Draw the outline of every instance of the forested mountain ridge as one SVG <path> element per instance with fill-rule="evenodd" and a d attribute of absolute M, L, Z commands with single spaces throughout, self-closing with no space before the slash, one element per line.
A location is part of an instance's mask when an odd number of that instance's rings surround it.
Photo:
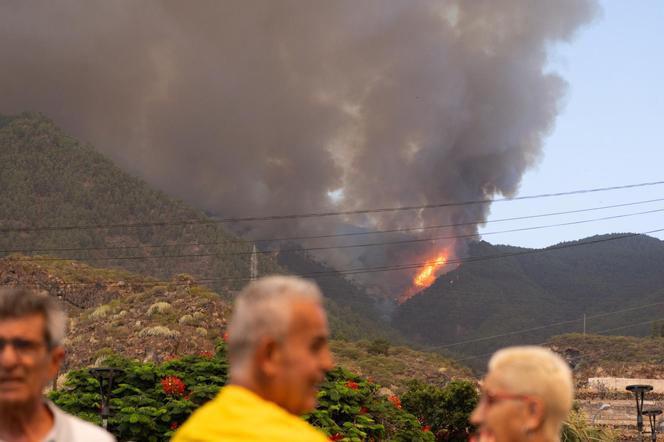
<path fill-rule="evenodd" d="M 0 116 L 0 231 L 0 256 L 15 253 L 26 255 L 43 255 L 55 260 L 63 258 L 78 260 L 100 267 L 115 267 L 169 281 L 175 274 L 188 273 L 223 296 L 229 297 L 249 280 L 252 243 L 230 233 L 222 224 L 183 202 L 172 198 L 127 173 L 89 146 L 67 135 L 47 118 L 39 114 L 25 113 L 14 117 Z M 335 300 L 335 293 L 327 293 L 333 333 L 350 339 L 382 336 L 385 323 L 377 321 L 372 309 L 341 308 Z M 290 269 L 278 264 L 273 254 L 258 253 L 258 275 L 277 273 L 298 273 L 298 269 Z M 366 298 L 353 306 L 370 305 L 371 300 L 358 288 L 352 295 Z"/>
<path fill-rule="evenodd" d="M 538 250 L 534 250 L 477 242 L 469 245 L 469 262 L 442 276 L 430 287 L 398 307 L 393 324 L 407 336 L 438 349 L 467 354 L 480 354 L 511 343 L 538 343 L 553 335 L 582 331 L 584 313 L 588 332 L 601 332 L 620 327 L 615 333 L 641 335 L 650 333 L 650 320 L 659 319 L 664 311 L 664 242 L 644 235 L 615 234 L 597 236 Z M 463 341 L 471 341 L 461 345 L 455 344 Z"/>
<path fill-rule="evenodd" d="M 39 114 L 23 114 L 13 118 L 4 118 L 0 133 L 0 206 L 0 228 L 4 229 L 0 244 L 0 251 L 9 252 L 40 253 L 84 260 L 105 266 L 116 266 L 158 277 L 167 277 L 173 273 L 187 272 L 200 277 L 218 278 L 220 287 L 235 288 L 239 285 L 235 281 L 249 276 L 249 255 L 228 255 L 228 253 L 249 253 L 252 245 L 229 234 L 219 224 L 205 224 L 206 218 L 202 212 L 151 188 L 141 180 L 126 173 L 95 150 L 66 135 L 49 120 Z M 261 268 L 272 271 L 277 268 L 270 258 L 261 258 Z M 148 225 L 137 227 L 95 227 L 160 222 L 173 225 Z M 164 257 L 193 254 L 211 256 L 182 257 Z M 177 224 L 182 221 L 202 222 L 202 224 Z"/>

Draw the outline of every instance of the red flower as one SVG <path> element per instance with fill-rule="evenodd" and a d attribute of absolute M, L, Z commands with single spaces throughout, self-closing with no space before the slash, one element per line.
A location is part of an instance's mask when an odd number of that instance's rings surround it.
<path fill-rule="evenodd" d="M 337 433 L 334 435 L 329 436 L 329 439 L 332 441 L 337 441 L 342 439 L 345 437 L 341 434 Z"/>
<path fill-rule="evenodd" d="M 212 352 L 208 351 L 202 351 L 198 353 L 198 356 L 205 358 L 212 359 L 214 355 Z"/>
<path fill-rule="evenodd" d="M 228 332 L 224 332 L 222 336 L 223 341 L 228 344 L 229 336 Z"/>
<path fill-rule="evenodd" d="M 401 409 L 402 407 L 400 399 L 396 395 L 392 395 L 388 397 L 388 399 L 397 409 Z"/>
<path fill-rule="evenodd" d="M 179 424 L 177 422 L 173 422 L 171 423 L 169 428 L 172 430 L 174 430 L 178 428 Z"/>
<path fill-rule="evenodd" d="M 422 431 L 425 432 L 430 432 L 431 430 L 431 426 L 429 425 L 425 425 L 422 427 Z"/>
<path fill-rule="evenodd" d="M 359 388 L 359 384 L 351 380 L 348 380 L 345 385 L 346 387 L 351 389 L 356 390 Z"/>
<path fill-rule="evenodd" d="M 362 414 L 367 414 L 368 412 L 368 408 L 364 406 L 363 405 L 360 409 L 359 413 Z"/>
<path fill-rule="evenodd" d="M 182 396 L 184 393 L 186 387 L 183 381 L 179 377 L 175 376 L 168 376 L 161 380 L 161 384 L 164 392 L 168 395 L 175 396 Z"/>

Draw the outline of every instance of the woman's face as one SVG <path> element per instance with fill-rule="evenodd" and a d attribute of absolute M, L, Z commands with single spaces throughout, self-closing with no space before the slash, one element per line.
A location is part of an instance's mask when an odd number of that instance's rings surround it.
<path fill-rule="evenodd" d="M 534 399 L 523 395 L 515 394 L 507 389 L 506 384 L 501 382 L 500 375 L 490 371 L 484 380 L 481 399 L 471 416 L 471 422 L 478 427 L 479 437 L 479 442 L 515 442 L 527 440 L 528 436 L 529 421 L 532 417 L 530 410 Z"/>

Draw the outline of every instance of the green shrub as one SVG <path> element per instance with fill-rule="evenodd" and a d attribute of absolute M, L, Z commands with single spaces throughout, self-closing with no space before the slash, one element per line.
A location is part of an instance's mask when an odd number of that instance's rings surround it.
<path fill-rule="evenodd" d="M 371 354 L 377 354 L 388 355 L 389 353 L 390 345 L 389 341 L 382 339 L 376 339 L 369 344 L 367 348 L 367 352 Z"/>
<path fill-rule="evenodd" d="M 176 428 L 198 407 L 214 397 L 227 380 L 228 370 L 225 343 L 219 342 L 215 356 L 211 354 L 192 355 L 170 360 L 160 364 L 131 361 L 118 356 L 110 356 L 105 359 L 105 365 L 123 369 L 124 373 L 117 378 L 110 403 L 112 415 L 109 420 L 109 428 L 117 436 L 119 441 L 154 442 L 168 441 Z M 434 435 L 429 431 L 424 431 L 417 418 L 402 408 L 398 397 L 385 398 L 378 394 L 379 386 L 351 374 L 343 369 L 337 368 L 329 373 L 319 393 L 319 407 L 305 418 L 327 434 L 343 441 L 363 441 L 434 442 Z M 68 373 L 63 389 L 49 393 L 50 399 L 66 411 L 98 424 L 100 403 L 99 384 L 86 370 L 77 370 Z"/>
<path fill-rule="evenodd" d="M 589 425 L 584 415 L 579 411 L 572 411 L 568 417 L 567 421 L 564 423 L 561 441 L 564 442 L 613 442 L 618 440 L 617 436 L 610 428 L 599 428 Z"/>
<path fill-rule="evenodd" d="M 452 381 L 443 388 L 430 385 L 415 380 L 408 383 L 408 390 L 402 396 L 403 407 L 408 411 L 419 417 L 424 424 L 428 425 L 436 436 L 436 440 L 443 441 L 466 441 L 472 429 L 469 418 L 479 399 L 478 393 L 475 385 L 467 381 Z"/>

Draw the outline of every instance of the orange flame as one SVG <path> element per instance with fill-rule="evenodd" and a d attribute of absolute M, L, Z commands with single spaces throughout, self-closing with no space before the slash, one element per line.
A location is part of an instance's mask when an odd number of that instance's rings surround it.
<path fill-rule="evenodd" d="M 436 280 L 437 274 L 439 269 L 447 265 L 449 257 L 449 249 L 445 249 L 434 258 L 426 261 L 424 265 L 417 273 L 413 279 L 413 286 L 406 290 L 404 294 L 399 298 L 398 302 L 402 303 L 410 298 L 423 289 L 429 287 Z"/>
<path fill-rule="evenodd" d="M 413 282 L 415 286 L 425 288 L 431 285 L 435 281 L 436 277 L 435 270 L 440 267 L 444 266 L 447 262 L 448 258 L 447 252 L 444 252 L 438 256 L 434 259 L 427 262 L 421 271 L 414 277 Z"/>

